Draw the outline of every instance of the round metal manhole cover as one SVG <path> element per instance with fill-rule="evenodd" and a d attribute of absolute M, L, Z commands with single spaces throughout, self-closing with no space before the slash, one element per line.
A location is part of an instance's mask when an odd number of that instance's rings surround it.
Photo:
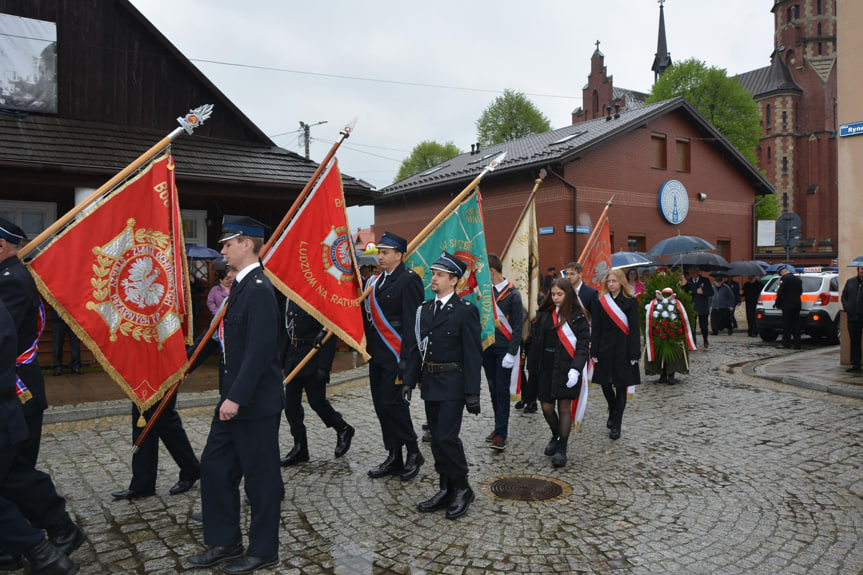
<path fill-rule="evenodd" d="M 507 475 L 491 479 L 487 485 L 486 489 L 493 497 L 504 500 L 530 502 L 539 502 L 550 501 L 570 496 L 572 490 L 570 486 L 560 480 L 536 475 Z"/>

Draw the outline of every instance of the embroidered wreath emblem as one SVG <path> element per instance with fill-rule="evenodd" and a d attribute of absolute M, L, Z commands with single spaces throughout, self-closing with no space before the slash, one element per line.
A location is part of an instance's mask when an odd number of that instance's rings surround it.
<path fill-rule="evenodd" d="M 353 278 L 353 264 L 351 256 L 352 244 L 347 227 L 342 226 L 337 228 L 333 227 L 322 243 L 322 252 L 323 266 L 327 272 L 340 282 L 349 281 Z"/>

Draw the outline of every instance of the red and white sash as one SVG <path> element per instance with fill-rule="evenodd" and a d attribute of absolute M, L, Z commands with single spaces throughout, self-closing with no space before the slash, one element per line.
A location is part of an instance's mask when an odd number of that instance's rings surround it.
<path fill-rule="evenodd" d="M 45 324 L 45 309 L 40 298 L 39 302 L 37 322 L 37 334 L 35 339 L 29 347 L 16 358 L 16 367 L 31 364 L 36 358 L 38 354 L 38 342 L 43 332 Z M 32 394 L 20 378 L 16 375 L 16 393 L 22 404 L 32 398 Z"/>
<path fill-rule="evenodd" d="M 615 324 L 623 331 L 625 335 L 629 335 L 630 331 L 629 330 L 628 320 L 625 314 L 614 300 L 609 293 L 606 293 L 600 300 L 601 305 Z"/>
<path fill-rule="evenodd" d="M 397 362 L 399 360 L 402 340 L 402 336 L 393 328 L 381 311 L 376 298 L 377 283 L 382 274 L 377 274 L 372 277 L 372 290 L 368 298 L 371 317 L 373 326 L 380 336 L 381 339 L 394 355 Z"/>
<path fill-rule="evenodd" d="M 655 299 L 650 303 L 646 313 L 645 332 L 645 338 L 646 344 L 645 348 L 647 361 L 653 361 L 655 357 L 653 338 L 651 335 L 651 329 L 653 320 L 653 312 L 657 300 Z M 691 329 L 687 314 L 684 307 L 679 300 L 674 299 L 680 318 L 689 350 L 695 351 L 697 348 L 694 336 Z"/>
<path fill-rule="evenodd" d="M 496 296 L 494 304 L 496 317 L 499 323 L 497 327 L 505 337 L 507 341 L 511 341 L 513 329 L 506 316 L 499 307 L 498 302 L 502 301 L 509 293 L 514 286 L 510 281 L 508 285 Z"/>

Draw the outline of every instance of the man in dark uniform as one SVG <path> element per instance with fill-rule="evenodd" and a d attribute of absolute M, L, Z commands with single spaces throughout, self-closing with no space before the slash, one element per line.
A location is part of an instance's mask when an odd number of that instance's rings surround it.
<path fill-rule="evenodd" d="M 592 314 L 594 306 L 598 303 L 598 291 L 592 287 L 583 282 L 583 266 L 577 262 L 571 262 L 565 266 L 566 277 L 570 282 L 583 308 L 588 314 Z"/>
<path fill-rule="evenodd" d="M 279 465 L 278 429 L 284 402 L 278 343 L 281 316 L 272 285 L 258 261 L 264 235 L 264 225 L 251 218 L 240 216 L 224 216 L 221 251 L 227 262 L 238 274 L 227 300 L 224 317 L 220 328 L 224 370 L 220 383 L 220 398 L 201 460 L 201 486 L 204 539 L 208 549 L 187 559 L 195 567 L 211 566 L 233 558 L 223 569 L 225 573 L 246 573 L 276 565 L 278 560 L 280 501 L 284 490 Z M 248 553 L 244 555 L 240 525 L 240 501 L 239 482 L 245 479 L 245 491 L 251 506 Z"/>
<path fill-rule="evenodd" d="M 23 393 L 22 399 L 32 396 L 24 405 L 23 410 L 28 432 L 27 438 L 19 447 L 0 492 L 0 496 L 12 502 L 35 528 L 46 530 L 50 539 L 68 555 L 80 546 L 86 537 L 66 512 L 64 499 L 58 495 L 50 476 L 35 468 L 41 440 L 43 413 L 47 406 L 43 375 L 37 360 L 38 342 L 45 320 L 45 313 L 34 280 L 17 256 L 19 245 L 26 237 L 21 227 L 0 217 L 0 299 L 4 303 L 16 332 L 16 375 L 27 391 Z M 18 562 L 16 557 L 0 553 L 0 566 L 10 562 Z"/>
<path fill-rule="evenodd" d="M 495 329 L 495 342 L 483 352 L 483 365 L 491 397 L 495 420 L 495 428 L 487 438 L 492 449 L 501 450 L 506 448 L 510 410 L 510 387 L 512 371 L 516 367 L 520 354 L 524 317 L 524 310 L 520 293 L 511 282 L 502 276 L 502 262 L 496 254 L 488 254 L 489 268 L 500 326 Z"/>
<path fill-rule="evenodd" d="M 455 519 L 465 514 L 475 497 L 467 479 L 468 467 L 462 442 L 459 437 L 464 409 L 473 414 L 480 414 L 480 383 L 482 360 L 481 331 L 479 312 L 475 306 L 459 298 L 453 290 L 466 269 L 466 264 L 445 251 L 431 267 L 432 273 L 431 287 L 437 297 L 423 303 L 415 314 L 415 320 L 406 333 L 405 345 L 409 352 L 406 358 L 404 393 L 409 402 L 412 388 L 419 383 L 425 404 L 426 413 L 432 436 L 432 449 L 436 470 L 440 476 L 440 490 L 431 499 L 417 504 L 420 512 L 430 512 L 446 508 L 446 518 Z"/>
<path fill-rule="evenodd" d="M 27 437 L 28 431 L 21 404 L 16 389 L 17 376 L 16 372 L 17 340 L 16 327 L 5 305 L 0 300 L 0 486 L 5 485 L 13 469 L 21 445 Z M 41 530 L 31 526 L 18 508 L 7 498 L 0 496 L 0 547 L 10 553 L 15 559 L 2 567 L 2 571 L 11 571 L 19 569 L 24 565 L 19 556 L 23 555 L 28 558 L 31 574 L 37 575 L 42 574 L 73 575 L 80 569 L 44 535 Z"/>
<path fill-rule="evenodd" d="M 758 276 L 749 276 L 748 281 L 743 286 L 743 296 L 745 301 L 746 315 L 748 328 L 747 330 L 749 338 L 758 336 L 757 323 L 757 301 L 762 289 L 763 285 Z"/>
<path fill-rule="evenodd" d="M 850 356 L 851 365 L 846 371 L 852 373 L 861 371 L 861 335 L 863 335 L 863 265 L 857 265 L 856 276 L 848 279 L 843 288 L 841 296 L 842 307 L 846 315 L 846 321 L 849 338 Z M 852 264 L 859 262 L 855 259 Z"/>
<path fill-rule="evenodd" d="M 370 356 L 369 375 L 373 403 L 381 426 L 384 444 L 389 453 L 385 461 L 368 472 L 369 477 L 376 478 L 392 475 L 400 475 L 402 482 L 415 478 L 425 460 L 418 449 L 417 438 L 411 419 L 408 402 L 404 402 L 401 385 L 400 360 L 403 356 L 402 337 L 407 326 L 412 325 L 417 308 L 423 299 L 424 290 L 422 281 L 417 274 L 404 266 L 402 259 L 407 247 L 406 240 L 390 232 L 385 232 L 377 245 L 380 273 L 371 278 L 372 290 L 365 302 L 365 330 L 367 341 L 366 349 Z M 407 446 L 407 457 L 403 460 L 402 445 Z"/>
<path fill-rule="evenodd" d="M 294 441 L 294 446 L 280 464 L 285 467 L 309 461 L 308 443 L 302 404 L 302 395 L 305 390 L 309 404 L 326 426 L 337 431 L 336 458 L 344 456 L 349 449 L 355 431 L 332 406 L 326 397 L 326 389 L 335 355 L 337 338 L 332 336 L 321 348 L 321 343 L 327 333 L 317 320 L 291 300 L 287 300 L 285 310 L 286 335 L 283 347 L 283 372 L 285 376 L 289 375 L 314 347 L 320 348 L 315 355 L 285 387 L 285 413 Z"/>
<path fill-rule="evenodd" d="M 690 267 L 688 271 L 688 278 L 683 285 L 683 288 L 692 298 L 693 307 L 697 316 L 703 340 L 703 348 L 705 351 L 709 349 L 709 341 L 708 337 L 709 329 L 709 307 L 710 297 L 713 296 L 714 291 L 710 281 L 705 277 L 701 275 L 701 270 L 697 267 Z"/>
<path fill-rule="evenodd" d="M 775 306 L 782 311 L 783 325 L 783 342 L 777 347 L 788 349 L 792 348 L 792 335 L 794 340 L 793 347 L 797 350 L 801 349 L 800 313 L 802 306 L 802 280 L 792 272 L 790 266 L 785 265 L 779 270 L 780 282 L 776 294 Z"/>

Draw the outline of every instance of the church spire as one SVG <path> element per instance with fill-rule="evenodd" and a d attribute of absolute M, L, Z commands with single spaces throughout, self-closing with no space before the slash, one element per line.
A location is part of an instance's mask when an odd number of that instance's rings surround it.
<path fill-rule="evenodd" d="M 664 15 L 664 4 L 665 0 L 657 0 L 660 6 L 659 29 L 657 48 L 652 68 L 655 73 L 655 80 L 659 78 L 666 69 L 672 65 L 672 60 L 668 52 L 665 28 Z"/>

